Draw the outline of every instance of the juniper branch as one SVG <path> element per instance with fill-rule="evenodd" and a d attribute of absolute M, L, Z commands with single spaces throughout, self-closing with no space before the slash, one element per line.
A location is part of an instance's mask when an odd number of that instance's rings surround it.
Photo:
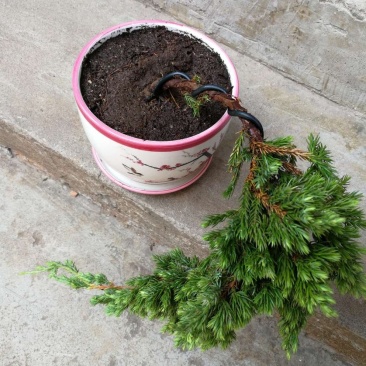
<path fill-rule="evenodd" d="M 103 275 L 80 273 L 72 262 L 50 262 L 45 266 L 39 266 L 32 273 L 48 272 L 50 277 L 67 284 L 71 287 L 102 290 L 102 294 L 92 297 L 91 303 L 105 305 L 107 314 L 119 316 L 126 309 L 137 315 L 165 321 L 163 330 L 173 335 L 176 346 L 186 349 L 199 348 L 206 349 L 217 346 L 226 347 L 235 339 L 235 331 L 247 325 L 255 315 L 280 313 L 279 330 L 282 337 L 282 346 L 289 357 L 298 347 L 298 336 L 308 320 L 318 309 L 327 316 L 336 316 L 332 287 L 333 283 L 343 293 L 366 298 L 366 276 L 363 269 L 361 257 L 365 252 L 358 242 L 361 230 L 366 229 L 365 215 L 358 206 L 362 197 L 358 192 L 348 192 L 349 177 L 338 177 L 329 152 L 316 136 L 309 135 L 307 152 L 294 147 L 290 136 L 270 141 L 264 140 L 256 127 L 250 121 L 242 120 L 242 128 L 234 145 L 229 161 L 229 169 L 233 176 L 225 195 L 230 196 L 239 183 L 243 163 L 250 163 L 248 175 L 243 180 L 237 209 L 210 216 L 204 221 L 203 227 L 213 227 L 204 237 L 210 248 L 210 254 L 203 259 L 185 256 L 180 248 L 155 258 L 155 268 L 151 275 L 134 277 L 121 286 L 115 285 Z M 237 98 L 214 92 L 207 92 L 211 100 L 223 104 L 228 108 L 246 110 Z M 193 81 L 184 81 L 173 79 L 166 84 L 165 88 L 175 88 L 184 94 L 196 89 L 198 85 Z M 303 172 L 296 166 L 297 159 L 307 160 L 310 166 Z M 59 275 L 58 270 L 64 270 L 68 275 Z"/>

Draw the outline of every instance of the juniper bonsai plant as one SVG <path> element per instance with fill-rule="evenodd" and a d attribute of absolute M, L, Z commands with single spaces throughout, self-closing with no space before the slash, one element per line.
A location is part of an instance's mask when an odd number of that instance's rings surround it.
<path fill-rule="evenodd" d="M 108 315 L 120 316 L 125 309 L 139 316 L 164 321 L 163 331 L 173 335 L 176 346 L 186 349 L 198 347 L 204 350 L 217 346 L 227 347 L 235 338 L 235 332 L 249 323 L 254 316 L 277 313 L 280 319 L 278 323 L 283 348 L 289 357 L 298 348 L 298 335 L 309 319 L 318 309 L 329 318 L 335 316 L 333 290 L 335 286 L 341 293 L 366 298 L 366 278 L 361 259 L 365 251 L 358 242 L 361 230 L 366 228 L 366 220 L 359 206 L 362 194 L 347 191 L 350 178 L 338 176 L 328 150 L 317 137 L 309 135 L 307 152 L 294 147 L 291 136 L 265 141 L 261 126 L 240 104 L 239 100 L 217 89 L 200 87 L 207 96 L 203 99 L 223 103 L 233 115 L 238 115 L 242 122 L 242 128 L 234 145 L 228 165 L 233 178 L 223 196 L 230 197 L 236 187 L 241 190 L 237 208 L 223 213 L 210 216 L 203 222 L 203 226 L 212 228 L 204 237 L 210 248 L 209 256 L 202 259 L 186 256 L 181 248 L 154 257 L 155 268 L 151 275 L 133 277 L 123 285 L 116 285 L 104 275 L 80 272 L 72 261 L 48 263 L 29 273 L 48 272 L 50 277 L 75 289 L 94 289 L 104 291 L 92 297 L 91 304 L 103 304 Z M 200 89 L 195 80 L 184 80 L 174 77 L 155 87 L 153 95 L 160 89 L 174 88 L 184 94 Z M 246 177 L 241 177 L 241 169 L 244 162 L 251 164 Z M 307 162 L 307 168 L 302 171 L 296 166 L 299 159 Z"/>

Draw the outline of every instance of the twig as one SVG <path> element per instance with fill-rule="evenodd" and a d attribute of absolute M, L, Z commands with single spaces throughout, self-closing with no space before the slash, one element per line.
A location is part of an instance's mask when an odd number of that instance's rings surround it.
<path fill-rule="evenodd" d="M 99 285 L 91 284 L 88 288 L 88 289 L 93 290 L 102 290 L 104 291 L 110 289 L 116 290 L 131 289 L 132 291 L 133 287 L 129 286 L 117 286 L 113 283 L 111 283 L 107 285 Z"/>

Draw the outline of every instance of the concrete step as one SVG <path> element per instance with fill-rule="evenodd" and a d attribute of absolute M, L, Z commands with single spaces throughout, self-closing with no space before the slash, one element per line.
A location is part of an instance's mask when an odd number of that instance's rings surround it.
<path fill-rule="evenodd" d="M 200 228 L 200 222 L 206 215 L 223 211 L 235 206 L 235 197 L 229 201 L 221 199 L 221 193 L 231 178 L 226 171 L 226 163 L 240 123 L 234 119 L 228 133 L 213 159 L 212 165 L 200 180 L 185 190 L 166 196 L 144 196 L 122 190 L 101 175 L 92 158 L 90 147 L 79 121 L 71 90 L 71 74 L 74 61 L 79 51 L 90 38 L 102 30 L 112 25 L 135 19 L 154 19 L 175 20 L 169 16 L 131 0 L 112 0 L 107 3 L 98 0 L 91 4 L 75 4 L 70 0 L 55 4 L 43 0 L 27 2 L 22 0 L 12 4 L 1 3 L 2 21 L 0 71 L 0 144 L 18 152 L 43 169 L 54 179 L 99 203 L 105 212 L 117 218 L 121 223 L 137 230 L 142 226 L 145 235 L 152 237 L 155 244 L 169 248 L 180 246 L 189 254 L 203 255 L 207 249 L 201 239 L 204 230 Z M 339 173 L 353 176 L 350 188 L 366 193 L 364 182 L 366 178 L 365 116 L 327 100 L 230 48 L 222 46 L 232 59 L 237 68 L 241 85 L 241 98 L 244 105 L 263 122 L 267 138 L 294 135 L 296 144 L 302 148 L 306 147 L 305 139 L 310 132 L 317 133 L 332 152 Z M 352 358 L 359 348 L 350 335 L 364 339 L 366 335 L 364 302 L 339 296 L 338 307 L 341 316 L 335 323 L 322 318 L 318 318 L 307 333 L 326 347 L 330 346 L 338 354 L 351 362 L 356 362 Z M 344 336 L 335 340 L 328 334 L 335 334 L 344 329 Z"/>
<path fill-rule="evenodd" d="M 76 195 L 69 185 L 53 179 L 48 172 L 35 169 L 25 157 L 0 148 L 0 192 L 2 199 L 0 203 L 1 262 L 0 269 L 0 310 L 2 314 L 0 338 L 0 365 L 12 364 L 33 366 L 66 365 L 104 365 L 219 366 L 300 365 L 345 366 L 350 364 L 361 365 L 362 352 L 365 348 L 365 340 L 343 327 L 314 318 L 300 338 L 301 348 L 288 363 L 280 346 L 280 342 L 275 317 L 262 317 L 254 319 L 247 327 L 237 333 L 237 340 L 226 350 L 214 349 L 204 352 L 197 350 L 184 352 L 174 347 L 172 337 L 159 333 L 163 323 L 139 318 L 126 312 L 120 318 L 108 317 L 101 306 L 93 307 L 89 304 L 90 297 L 96 293 L 89 291 L 74 291 L 48 278 L 46 274 L 23 276 L 18 275 L 50 260 L 61 261 L 72 259 L 81 271 L 106 274 L 116 285 L 136 275 L 150 273 L 152 266 L 152 255 L 165 252 L 172 242 L 181 238 L 163 230 L 145 231 L 146 215 L 134 217 L 128 222 L 122 222 L 100 204 L 81 194 Z M 329 338 L 329 345 L 322 341 Z"/>

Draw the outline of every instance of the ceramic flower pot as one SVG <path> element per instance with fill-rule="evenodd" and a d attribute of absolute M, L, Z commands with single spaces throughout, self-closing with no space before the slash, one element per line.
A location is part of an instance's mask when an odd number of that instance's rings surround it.
<path fill-rule="evenodd" d="M 168 30 L 185 34 L 198 39 L 210 49 L 219 54 L 228 71 L 234 97 L 238 95 L 238 78 L 235 68 L 226 53 L 210 38 L 198 31 L 183 25 L 164 21 L 144 20 L 120 24 L 104 31 L 96 36 L 83 48 L 76 61 L 73 72 L 73 90 L 82 125 L 91 144 L 94 157 L 97 164 L 107 177 L 120 186 L 131 191 L 146 194 L 167 194 L 185 188 L 201 177 L 208 167 L 216 150 L 223 138 L 227 130 L 230 117 L 227 112 L 211 127 L 203 132 L 188 138 L 171 141 L 154 141 L 138 139 L 118 132 L 109 127 L 97 118 L 89 109 L 83 99 L 80 89 L 80 78 L 83 61 L 87 55 L 96 49 L 109 38 L 144 27 L 150 27 L 165 26 Z"/>

